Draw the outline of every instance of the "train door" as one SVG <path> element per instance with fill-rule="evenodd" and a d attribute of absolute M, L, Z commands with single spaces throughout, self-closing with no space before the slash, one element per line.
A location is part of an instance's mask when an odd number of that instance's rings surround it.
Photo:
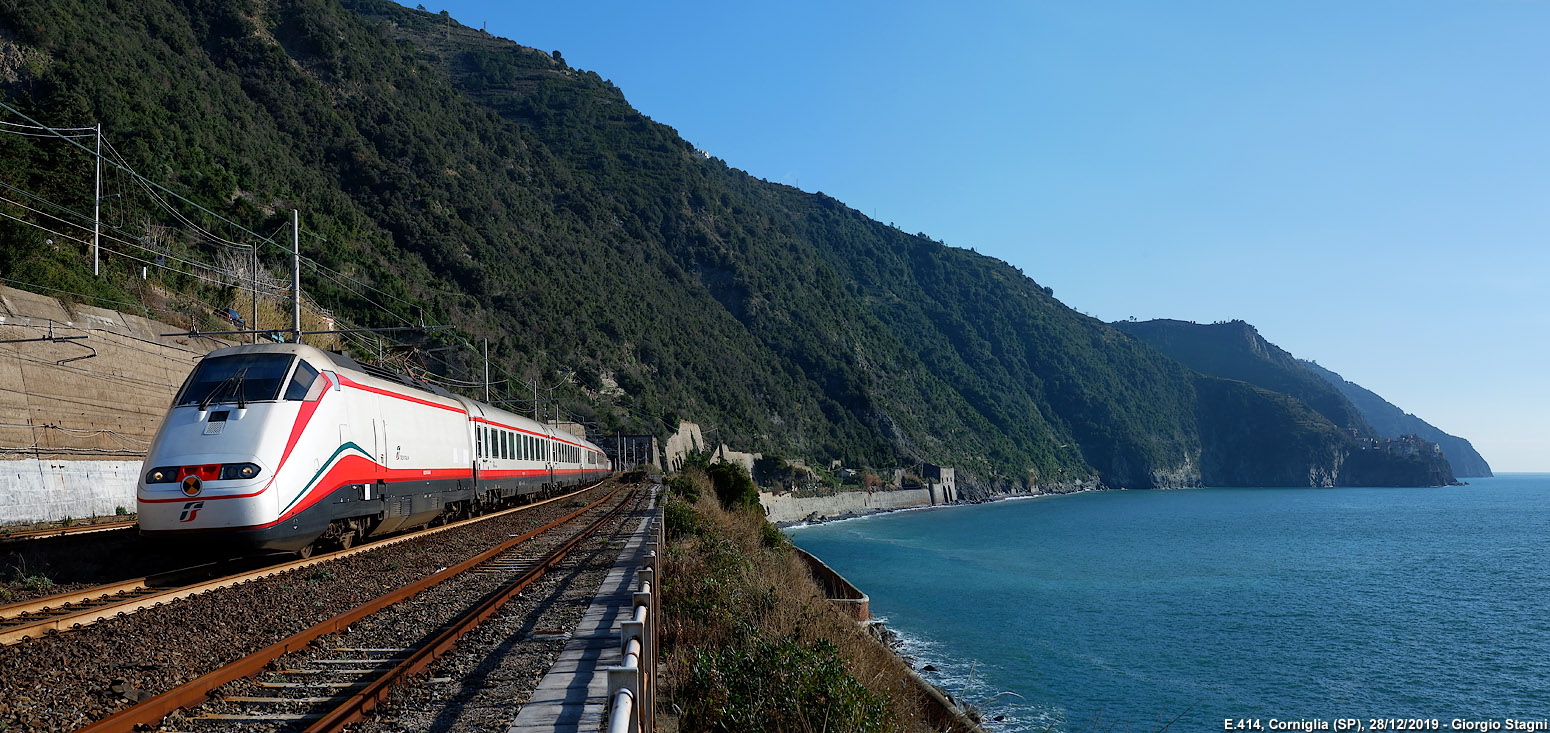
<path fill-rule="evenodd" d="M 373 454 L 376 465 L 375 473 L 380 474 L 386 474 L 388 444 L 387 431 L 385 420 L 374 418 L 371 421 L 373 433 L 374 449 Z"/>

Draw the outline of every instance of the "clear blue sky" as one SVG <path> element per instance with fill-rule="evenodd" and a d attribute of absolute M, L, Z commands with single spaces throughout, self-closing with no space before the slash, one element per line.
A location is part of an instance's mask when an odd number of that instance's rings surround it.
<path fill-rule="evenodd" d="M 425 6 L 522 44 L 561 53 L 573 67 L 595 71 L 621 88 L 635 107 L 728 164 L 758 177 L 828 194 L 881 221 L 1007 260 L 1080 311 L 1104 319 L 1247 320 L 1273 343 L 1342 374 L 1444 430 L 1469 438 L 1497 471 L 1550 470 L 1550 44 L 1550 4 L 1523 1 L 1139 2 L 661 2 L 520 3 L 457 0 Z"/>

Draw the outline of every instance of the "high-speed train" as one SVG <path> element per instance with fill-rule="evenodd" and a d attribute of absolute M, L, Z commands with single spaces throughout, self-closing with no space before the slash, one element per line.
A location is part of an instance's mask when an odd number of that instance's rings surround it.
<path fill-rule="evenodd" d="M 596 481 L 611 472 L 610 460 L 596 445 L 553 427 L 303 344 L 244 345 L 214 351 L 201 360 L 182 386 L 151 445 L 137 488 L 140 533 L 147 538 L 206 539 L 239 549 L 289 551 L 308 556 L 320 544 L 349 547 L 356 539 L 479 512 L 528 494 Z"/>

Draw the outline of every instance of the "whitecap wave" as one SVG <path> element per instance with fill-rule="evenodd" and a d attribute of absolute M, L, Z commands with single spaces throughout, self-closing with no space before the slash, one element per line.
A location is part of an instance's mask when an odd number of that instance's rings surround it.
<path fill-rule="evenodd" d="M 955 658 L 937 641 L 889 627 L 898 640 L 897 653 L 913 664 L 916 670 L 925 680 L 947 692 L 959 706 L 966 709 L 971 706 L 980 713 L 985 729 L 994 733 L 1027 733 L 1068 730 L 1065 711 L 1035 704 L 1018 691 L 997 689 L 996 670 L 985 669 L 975 660 Z M 876 619 L 886 624 L 886 617 Z"/>

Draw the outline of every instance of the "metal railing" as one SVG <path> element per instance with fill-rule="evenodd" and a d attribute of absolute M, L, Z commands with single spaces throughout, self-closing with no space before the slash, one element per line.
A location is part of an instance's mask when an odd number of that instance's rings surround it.
<path fill-rule="evenodd" d="M 630 619 L 620 623 L 620 637 L 621 665 L 605 668 L 611 710 L 606 729 L 607 733 L 652 733 L 654 729 L 655 688 L 658 650 L 657 633 L 661 595 L 655 591 L 659 568 L 659 551 L 663 544 L 663 512 L 658 506 L 648 521 L 644 554 L 641 565 L 636 571 L 635 591 L 632 596 L 632 613 Z"/>

